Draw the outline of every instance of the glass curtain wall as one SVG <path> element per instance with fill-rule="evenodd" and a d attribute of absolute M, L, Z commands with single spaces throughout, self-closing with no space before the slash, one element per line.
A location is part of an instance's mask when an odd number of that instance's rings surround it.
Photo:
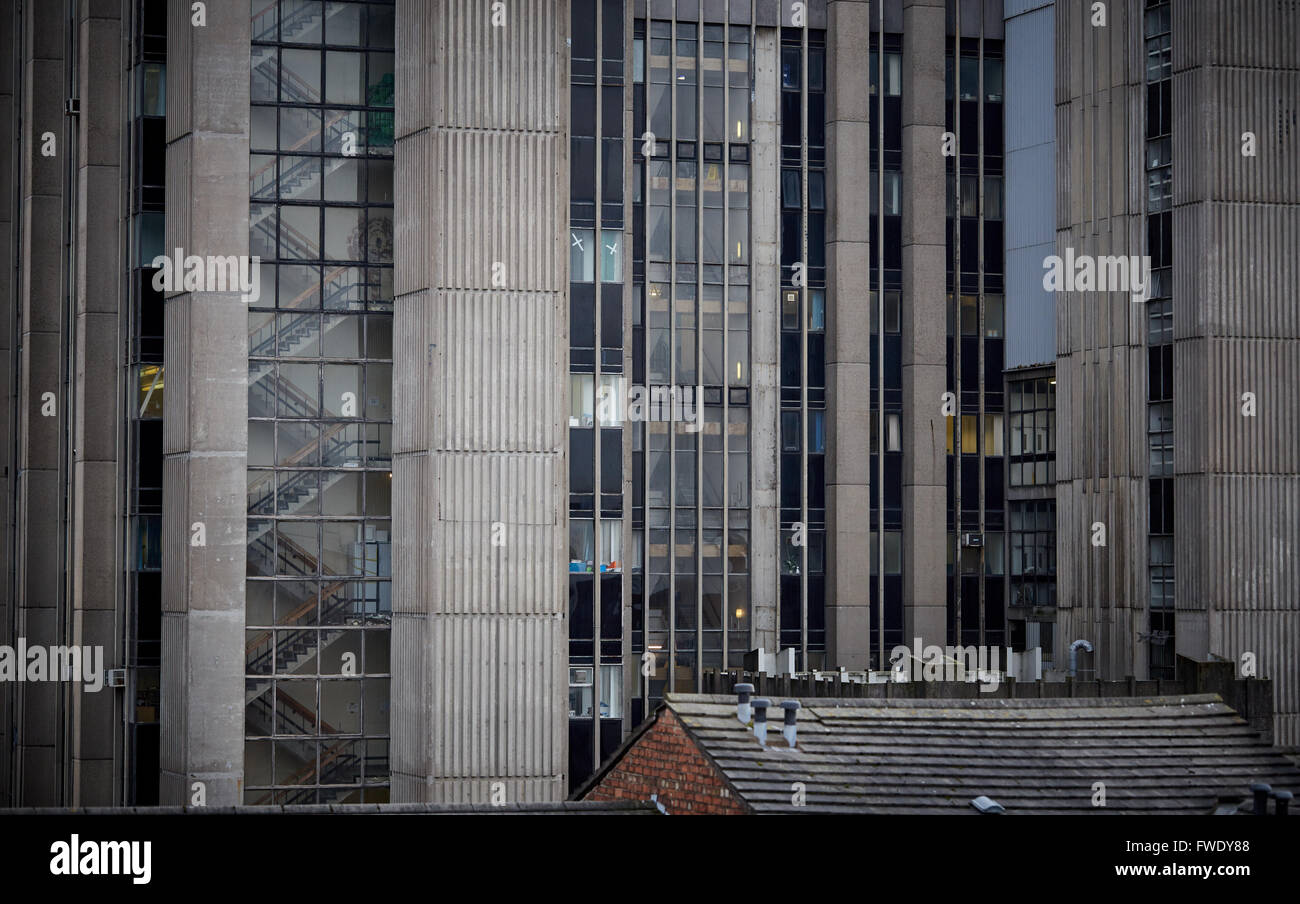
<path fill-rule="evenodd" d="M 948 379 L 956 398 L 956 414 L 948 418 L 949 609 L 949 642 L 998 646 L 1006 643 L 1005 506 L 1004 286 L 1003 237 L 1003 42 L 982 37 L 962 37 L 959 43 L 950 39 L 946 67 L 946 128 L 956 134 L 957 155 L 946 157 L 948 216 Z"/>
<path fill-rule="evenodd" d="M 869 421 L 870 487 L 870 560 L 871 662 L 878 669 L 879 642 L 877 634 L 880 593 L 883 584 L 884 651 L 905 643 L 903 625 L 903 578 L 902 419 L 903 415 L 901 314 L 902 306 L 902 98 L 907 86 L 902 81 L 903 35 L 873 31 L 867 63 L 869 68 L 870 218 L 869 310 L 872 335 L 870 341 L 870 417 Z M 884 424 L 883 437 L 880 423 L 882 370 Z M 884 324 L 880 324 L 880 293 L 884 291 Z M 878 355 L 881 329 L 884 333 L 883 362 Z M 880 562 L 880 532 L 883 531 L 884 563 Z M 883 485 L 876 477 L 883 455 Z M 883 61 L 883 85 L 880 70 Z"/>
<path fill-rule="evenodd" d="M 132 251 L 129 269 L 129 367 L 127 408 L 129 420 L 128 520 L 131 549 L 125 560 L 129 613 L 127 649 L 130 703 L 126 707 L 128 760 L 125 795 L 130 805 L 155 805 L 158 801 L 161 612 L 162 422 L 165 381 L 163 354 L 164 294 L 153 289 L 152 259 L 164 252 L 164 224 L 166 148 L 166 0 L 139 0 L 133 8 L 130 113 L 130 188 Z"/>
<path fill-rule="evenodd" d="M 702 668 L 739 665 L 750 645 L 750 354 L 750 102 L 752 86 L 752 32 L 749 26 L 667 20 L 637 21 L 634 66 L 645 74 L 637 89 L 635 167 L 638 181 L 634 272 L 642 301 L 635 328 L 634 380 L 669 399 L 667 405 L 651 405 L 636 430 L 634 459 L 644 475 L 635 501 L 645 520 L 634 519 L 634 540 L 644 543 L 645 572 L 634 603 L 634 632 L 643 630 L 647 651 L 654 655 L 644 690 L 651 707 L 667 692 L 697 688 Z"/>
<path fill-rule="evenodd" d="M 394 11 L 391 2 L 318 2 L 314 0 L 251 0 L 250 254 L 262 258 L 262 296 L 249 313 L 249 405 L 245 803 L 271 804 L 385 801 L 388 795 L 392 330 Z"/>
<path fill-rule="evenodd" d="M 624 422 L 627 415 L 628 388 L 624 372 L 623 310 L 624 292 L 625 165 L 631 145 L 624 137 L 625 64 L 623 3 L 619 0 L 574 0 L 571 7 L 572 43 L 571 96 L 570 254 L 569 587 L 569 747 L 571 788 L 581 783 L 621 742 L 625 714 L 623 604 L 627 552 L 640 559 L 624 539 Z"/>
<path fill-rule="evenodd" d="M 1174 350 L 1172 288 L 1172 110 L 1171 5 L 1167 0 L 1147 0 L 1144 18 L 1146 61 L 1146 152 L 1145 156 L 1147 248 L 1151 261 L 1151 291 L 1147 304 L 1148 398 L 1149 559 L 1150 605 L 1148 632 L 1150 679 L 1175 678 L 1174 511 L 1173 418 Z"/>
<path fill-rule="evenodd" d="M 825 663 L 825 297 L 825 33 L 819 30 L 783 28 L 780 52 L 780 250 L 781 276 L 780 323 L 780 525 L 781 529 L 779 647 L 796 649 L 796 668 L 822 668 Z"/>

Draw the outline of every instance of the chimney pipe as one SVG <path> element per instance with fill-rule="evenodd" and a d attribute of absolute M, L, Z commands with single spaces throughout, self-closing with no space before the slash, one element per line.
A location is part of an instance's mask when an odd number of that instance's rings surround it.
<path fill-rule="evenodd" d="M 781 706 L 784 711 L 783 735 L 790 748 L 796 748 L 797 712 L 801 707 L 800 701 L 782 701 Z"/>
<path fill-rule="evenodd" d="M 748 726 L 751 718 L 751 706 L 750 702 L 754 689 L 754 685 L 747 683 L 736 684 L 734 689 L 738 696 L 737 709 L 737 718 L 743 724 Z"/>
<path fill-rule="evenodd" d="M 1267 812 L 1267 802 L 1272 790 L 1270 785 L 1266 783 L 1254 783 L 1250 787 L 1253 797 L 1253 815 L 1265 815 Z"/>
<path fill-rule="evenodd" d="M 758 698 L 753 701 L 753 719 L 754 723 L 753 728 L 755 736 L 758 740 L 761 746 L 766 746 L 767 724 L 767 708 L 771 705 L 769 700 L 762 698 Z"/>
<path fill-rule="evenodd" d="M 1069 646 L 1070 658 L 1069 674 L 1072 679 L 1077 676 L 1077 661 L 1078 649 L 1082 648 L 1086 652 L 1090 653 L 1093 652 L 1093 645 L 1088 641 L 1084 639 L 1077 639 Z"/>
<path fill-rule="evenodd" d="M 1293 795 L 1290 791 L 1281 790 L 1272 792 L 1271 796 L 1275 799 L 1275 815 L 1284 816 L 1288 815 L 1289 802 L 1293 799 Z"/>

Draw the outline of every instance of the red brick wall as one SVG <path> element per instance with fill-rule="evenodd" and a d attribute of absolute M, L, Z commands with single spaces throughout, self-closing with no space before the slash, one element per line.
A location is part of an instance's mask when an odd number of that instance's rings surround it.
<path fill-rule="evenodd" d="M 622 758 L 583 799 L 599 801 L 626 800 L 647 801 L 654 793 L 670 814 L 742 814 L 748 811 L 725 784 L 719 772 L 695 746 L 672 711 L 666 708 L 661 710 L 656 721 L 626 752 Z"/>

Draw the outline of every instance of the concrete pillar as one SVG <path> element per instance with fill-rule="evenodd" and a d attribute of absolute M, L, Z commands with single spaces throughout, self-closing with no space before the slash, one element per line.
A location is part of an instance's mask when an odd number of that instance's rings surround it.
<path fill-rule="evenodd" d="M 119 452 L 128 413 L 122 407 L 119 327 L 126 289 L 120 275 L 127 223 L 122 177 L 124 48 L 119 4 L 81 5 L 79 12 L 77 87 L 81 113 L 77 119 L 76 274 L 75 345 L 72 476 L 72 584 L 70 644 L 104 648 L 104 669 L 121 666 L 121 636 L 124 623 L 119 534 Z M 88 694 L 80 682 L 70 682 L 65 690 L 70 699 L 70 781 L 66 801 L 75 806 L 107 806 L 121 803 L 122 691 L 106 688 Z"/>
<path fill-rule="evenodd" d="M 207 806 L 242 804 L 244 728 L 244 578 L 246 567 L 247 409 L 247 306 L 236 292 L 172 292 L 165 300 L 165 351 L 162 665 L 161 680 L 161 805 L 190 804 L 195 781 L 204 783 Z M 170 0 L 168 12 L 166 250 L 198 255 L 247 255 L 249 247 L 249 121 L 250 23 L 246 4 L 207 4 L 207 27 L 193 27 L 188 0 Z M 205 525 L 206 546 L 191 546 L 193 524 Z"/>
<path fill-rule="evenodd" d="M 779 555 L 781 544 L 779 517 L 779 348 L 780 250 L 778 224 L 779 136 L 779 30 L 760 27 L 755 38 L 755 86 L 752 119 L 753 143 L 751 221 L 752 276 L 751 373 L 751 604 L 754 646 L 770 651 L 778 649 Z"/>
<path fill-rule="evenodd" d="M 871 340 L 868 281 L 871 263 L 868 191 L 870 174 L 869 73 L 863 62 L 869 46 L 872 21 L 868 0 L 832 0 L 828 3 L 827 90 L 827 320 L 826 379 L 828 418 L 826 468 L 827 526 L 827 590 L 826 599 L 827 665 L 852 669 L 867 668 L 871 646 L 870 569 L 870 466 L 869 445 Z"/>
<path fill-rule="evenodd" d="M 946 302 L 945 173 L 940 141 L 945 128 L 945 0 L 903 0 L 902 173 L 902 254 L 903 276 L 902 314 L 903 450 L 903 571 L 904 639 L 921 638 L 921 644 L 946 643 L 946 426 L 940 398 L 947 391 L 946 352 Z"/>
<path fill-rule="evenodd" d="M 14 251 L 15 216 L 19 201 L 13 176 L 18 153 L 17 104 L 14 66 L 2 66 L 0 70 L 0 122 L 6 126 L 7 139 L 0 143 L 0 400 L 0 460 L 3 464 L 3 479 L 0 488 L 0 574 L 4 583 L 0 591 L 0 642 L 10 643 L 10 620 L 14 611 L 11 593 L 14 561 L 12 544 L 16 536 L 11 531 L 15 462 L 12 455 L 15 431 L 18 426 L 13 370 L 16 345 L 17 260 Z M 0 808 L 13 806 L 12 767 L 13 725 L 11 721 L 13 684 L 0 685 Z M 0 50 L 18 59 L 15 3 L 11 0 L 0 0 Z"/>
<path fill-rule="evenodd" d="M 1206 0 L 1172 4 L 1173 99 L 1174 389 L 1176 651 L 1205 660 L 1210 653 L 1240 663 L 1251 652 L 1259 676 L 1274 679 L 1274 738 L 1280 747 L 1300 746 L 1300 599 L 1294 591 L 1300 580 L 1300 476 L 1300 412 L 1294 398 L 1300 383 L 1300 265 L 1291 249 L 1300 246 L 1300 127 L 1295 114 L 1300 85 L 1295 48 L 1300 45 L 1300 8 L 1287 4 L 1238 5 Z M 1255 157 L 1242 154 L 1245 132 L 1255 134 Z"/>
<path fill-rule="evenodd" d="M 400 0 L 397 5 L 396 184 L 394 404 L 394 533 L 392 651 L 392 799 L 396 801 L 530 801 L 563 799 L 567 782 L 567 382 L 569 3 L 550 0 L 515 0 L 495 25 L 490 4 L 437 4 Z"/>
<path fill-rule="evenodd" d="M 1148 538 L 1146 309 L 1125 293 L 1063 292 L 1057 301 L 1057 529 L 1058 625 L 1055 661 L 1067 661 L 1069 643 L 1082 638 L 1094 643 L 1093 661 L 1099 678 L 1147 677 L 1147 646 L 1137 635 L 1149 631 L 1146 604 L 1149 594 L 1147 563 Z M 1141 3 L 1108 5 L 1107 27 L 1093 27 L 1087 8 L 1058 5 L 1056 17 L 1057 63 L 1057 255 L 1137 255 L 1144 254 L 1145 154 L 1144 67 Z M 1094 524 L 1105 525 L 1106 545 L 1093 545 Z"/>
<path fill-rule="evenodd" d="M 24 637 L 30 646 L 62 644 L 59 608 L 63 578 L 59 556 L 65 544 L 60 521 L 62 490 L 67 477 L 60 465 L 68 408 L 61 371 L 66 283 L 63 279 L 63 235 L 69 129 L 65 127 L 64 14 L 63 4 L 26 4 L 21 16 L 22 42 L 21 224 L 18 359 L 16 522 L 19 528 L 16 537 L 13 639 Z M 63 698 L 57 682 L 22 682 L 14 687 L 16 804 L 23 806 L 60 805 L 62 800 Z M 43 133 L 54 135 L 56 156 L 42 155 Z"/>

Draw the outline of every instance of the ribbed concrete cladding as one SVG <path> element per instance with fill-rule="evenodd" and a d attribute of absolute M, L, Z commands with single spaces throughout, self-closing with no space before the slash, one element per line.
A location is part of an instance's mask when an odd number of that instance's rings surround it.
<path fill-rule="evenodd" d="M 568 3 L 534 0 L 510 5 L 503 25 L 492 25 L 490 5 L 399 2 L 397 88 L 397 280 L 394 421 L 399 426 L 394 457 L 393 799 L 397 801 L 488 801 L 498 781 L 508 801 L 560 799 L 566 767 L 564 573 L 566 463 L 567 281 L 566 259 Z M 493 522 L 504 525 L 504 547 L 493 544 Z"/>

